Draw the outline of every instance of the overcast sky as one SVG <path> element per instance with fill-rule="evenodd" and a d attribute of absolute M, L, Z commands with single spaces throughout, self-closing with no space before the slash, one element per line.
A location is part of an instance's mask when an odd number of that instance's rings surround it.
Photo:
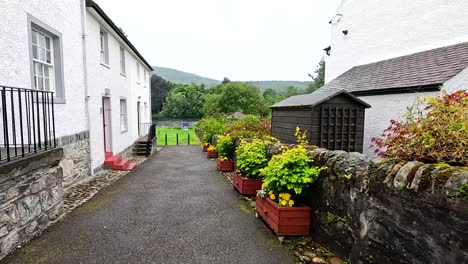
<path fill-rule="evenodd" d="M 148 61 L 152 65 L 172 68 L 216 79 L 221 79 L 226 76 L 233 80 L 311 80 L 306 74 L 313 72 L 317 64 L 324 55 L 323 49 L 330 44 L 330 28 L 328 22 L 334 14 L 341 0 L 130 0 L 95 0 L 118 26 L 128 34 L 130 40 Z"/>

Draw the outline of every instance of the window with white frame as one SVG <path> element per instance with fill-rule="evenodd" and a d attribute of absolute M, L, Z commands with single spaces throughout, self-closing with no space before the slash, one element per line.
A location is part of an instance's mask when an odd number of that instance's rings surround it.
<path fill-rule="evenodd" d="M 144 102 L 144 112 L 143 114 L 145 122 L 148 120 L 148 107 L 147 102 Z"/>
<path fill-rule="evenodd" d="M 55 91 L 54 74 L 54 62 L 53 41 L 51 36 L 41 31 L 36 29 L 32 29 L 32 37 L 33 71 L 34 87 L 39 90 Z"/>
<path fill-rule="evenodd" d="M 141 76 L 140 75 L 140 65 L 137 61 L 137 82 L 140 83 Z"/>
<path fill-rule="evenodd" d="M 126 99 L 120 99 L 120 124 L 121 132 L 123 132 L 127 131 L 127 103 Z"/>
<path fill-rule="evenodd" d="M 108 33 L 102 29 L 100 31 L 100 48 L 101 60 L 101 64 L 108 65 L 109 65 L 109 61 L 108 42 Z"/>
<path fill-rule="evenodd" d="M 125 49 L 122 47 L 120 47 L 120 60 L 121 74 L 124 75 L 126 74 L 125 56 Z"/>

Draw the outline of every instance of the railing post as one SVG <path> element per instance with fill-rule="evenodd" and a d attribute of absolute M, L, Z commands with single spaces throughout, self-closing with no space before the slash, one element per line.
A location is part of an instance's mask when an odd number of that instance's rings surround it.
<path fill-rule="evenodd" d="M 190 145 L 190 133 L 187 134 L 188 138 L 188 145 Z"/>
<path fill-rule="evenodd" d="M 176 145 L 179 145 L 179 136 L 177 132 L 176 137 Z"/>
<path fill-rule="evenodd" d="M 165 145 L 167 146 L 168 145 L 167 134 L 166 132 L 165 137 Z"/>
<path fill-rule="evenodd" d="M 23 111 L 21 95 L 22 91 L 18 89 L 19 110 L 20 116 L 20 125 L 21 141 L 21 145 L 22 157 L 26 156 L 25 155 L 24 151 L 24 144 L 23 127 Z"/>
<path fill-rule="evenodd" d="M 11 110 L 12 129 L 12 131 L 13 143 L 15 155 L 16 156 L 18 155 L 17 151 L 16 132 L 16 120 L 14 102 L 14 98 L 13 88 L 10 88 L 10 100 L 11 106 L 10 104 Z"/>
<path fill-rule="evenodd" d="M 6 108 L 7 110 L 6 103 L 5 87 L 2 87 L 2 111 L 3 115 L 4 131 L 4 142 L 7 154 L 7 161 L 10 161 L 9 140 L 8 129 L 8 124 L 7 113 Z"/>

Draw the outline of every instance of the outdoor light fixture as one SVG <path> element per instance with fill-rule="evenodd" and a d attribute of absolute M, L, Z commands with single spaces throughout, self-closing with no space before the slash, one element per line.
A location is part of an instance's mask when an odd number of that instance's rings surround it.
<path fill-rule="evenodd" d="M 331 46 L 328 46 L 328 47 L 324 49 L 324 50 L 328 56 L 330 56 Z"/>
<path fill-rule="evenodd" d="M 342 31 L 344 35 L 347 35 L 348 34 L 348 30 L 344 30 Z"/>

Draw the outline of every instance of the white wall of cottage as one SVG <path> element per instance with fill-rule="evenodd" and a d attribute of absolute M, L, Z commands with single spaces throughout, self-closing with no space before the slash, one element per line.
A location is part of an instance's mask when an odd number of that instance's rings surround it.
<path fill-rule="evenodd" d="M 65 95 L 65 103 L 55 103 L 56 138 L 77 133 L 86 130 L 86 124 L 83 82 L 82 38 L 81 15 L 81 6 L 79 0 L 68 1 L 58 0 L 43 1 L 39 0 L 30 0 L 28 1 L 0 1 L 0 12 L 1 16 L 0 31 L 0 73 L 0 85 L 24 88 L 32 88 L 32 75 L 30 65 L 30 44 L 28 40 L 29 33 L 28 26 L 28 14 L 62 35 L 63 71 Z"/>
<path fill-rule="evenodd" d="M 370 0 L 344 0 L 342 6 L 336 11 L 343 16 L 335 16 L 331 25 L 331 56 L 325 56 L 326 62 L 326 74 L 325 81 L 328 82 L 355 66 L 383 60 L 426 50 L 468 41 L 468 1 L 464 0 Z M 343 34 L 343 30 L 348 30 L 348 35 Z"/>
<path fill-rule="evenodd" d="M 145 114 L 144 103 L 150 104 L 150 85 L 149 70 L 115 33 L 92 10 L 88 10 L 87 21 L 87 54 L 88 86 L 90 98 L 90 119 L 91 123 L 90 134 L 91 146 L 93 161 L 93 168 L 100 166 L 104 161 L 105 154 L 104 149 L 103 121 L 102 112 L 102 98 L 105 94 L 108 88 L 110 92 L 109 94 L 111 105 L 111 123 L 112 127 L 111 138 L 112 152 L 115 154 L 119 153 L 131 145 L 138 139 L 137 102 L 139 101 L 141 105 L 141 122 L 150 122 L 150 110 L 148 106 Z M 101 28 L 105 29 L 108 33 L 109 65 L 105 66 L 101 64 L 100 45 L 100 32 Z M 121 131 L 120 122 L 120 99 L 124 97 L 127 101 L 127 124 L 128 130 L 124 132 Z M 125 47 L 126 71 L 126 75 L 121 75 L 120 58 L 120 47 Z M 140 64 L 140 81 L 137 77 L 137 64 Z M 147 72 L 146 82 L 144 79 L 144 71 Z"/>

